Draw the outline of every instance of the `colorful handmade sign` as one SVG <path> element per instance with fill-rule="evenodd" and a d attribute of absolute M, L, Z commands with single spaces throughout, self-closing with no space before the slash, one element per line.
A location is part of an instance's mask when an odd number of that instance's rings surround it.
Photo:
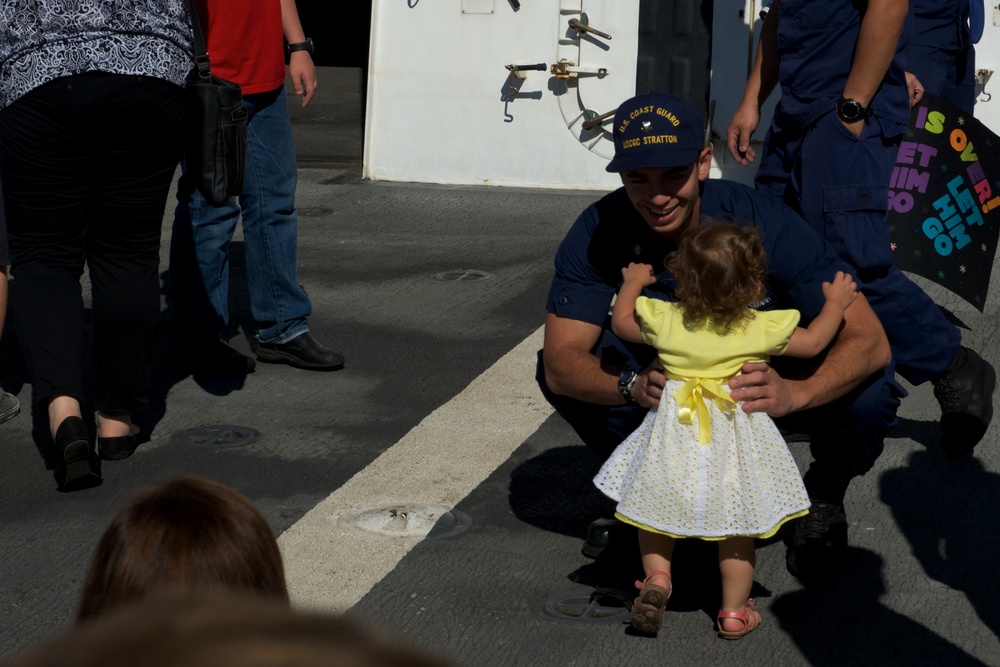
<path fill-rule="evenodd" d="M 980 310 L 984 310 L 1000 229 L 1000 139 L 972 115 L 936 96 L 926 94 L 910 115 L 910 130 L 903 138 L 889 185 L 889 213 L 890 235 L 896 267 L 925 277 L 950 290 Z"/>

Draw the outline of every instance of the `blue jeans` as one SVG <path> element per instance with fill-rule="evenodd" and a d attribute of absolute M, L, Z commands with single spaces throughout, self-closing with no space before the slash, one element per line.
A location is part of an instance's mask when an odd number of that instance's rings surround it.
<path fill-rule="evenodd" d="M 248 113 L 248 149 L 244 187 L 241 194 L 221 207 L 212 207 L 184 173 L 179 182 L 170 255 L 170 273 L 174 309 L 179 325 L 197 338 L 211 331 L 216 338 L 229 326 L 229 246 L 241 215 L 242 221 L 251 312 L 259 327 L 258 336 L 262 343 L 285 343 L 309 330 L 306 318 L 312 313 L 310 300 L 297 281 L 297 212 L 294 206 L 297 176 L 293 136 L 283 87 L 270 92 L 243 96 L 243 104 Z"/>

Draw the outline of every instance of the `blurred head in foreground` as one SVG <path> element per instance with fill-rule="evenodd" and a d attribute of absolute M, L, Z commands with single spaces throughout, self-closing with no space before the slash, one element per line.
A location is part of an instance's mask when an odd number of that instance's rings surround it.
<path fill-rule="evenodd" d="M 86 578 L 78 618 L 80 622 L 102 614 L 124 603 L 140 599 L 156 591 L 240 591 L 288 603 L 288 595 L 280 552 L 270 525 L 257 507 L 245 496 L 222 484 L 196 476 L 181 476 L 142 491 L 119 512 L 101 538 Z"/>
<path fill-rule="evenodd" d="M 5 667 L 304 667 L 448 667 L 447 663 L 373 634 L 340 617 L 294 612 L 285 602 L 219 591 L 211 594 L 179 592 L 151 596 L 137 602 L 126 604 L 86 623 L 79 624 L 65 635 L 27 652 Z"/>

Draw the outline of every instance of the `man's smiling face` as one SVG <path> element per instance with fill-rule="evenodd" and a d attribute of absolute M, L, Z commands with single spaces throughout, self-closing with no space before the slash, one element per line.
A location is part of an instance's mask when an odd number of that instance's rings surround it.
<path fill-rule="evenodd" d="M 621 178 L 630 201 L 646 222 L 655 232 L 671 240 L 678 240 L 682 232 L 691 224 L 697 224 L 700 206 L 699 197 L 699 183 L 707 177 L 711 162 L 711 149 L 706 148 L 695 162 L 678 167 L 662 168 L 645 168 L 622 172 Z"/>

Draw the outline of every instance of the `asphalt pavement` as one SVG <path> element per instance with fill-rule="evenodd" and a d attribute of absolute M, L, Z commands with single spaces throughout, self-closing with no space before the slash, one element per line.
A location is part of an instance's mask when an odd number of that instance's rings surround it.
<path fill-rule="evenodd" d="M 937 448 L 937 409 L 929 386 L 911 387 L 900 411 L 902 419 L 874 470 L 852 484 L 847 501 L 851 554 L 844 574 L 832 583 L 806 588 L 785 571 L 783 544 L 761 544 L 754 592 L 765 621 L 761 628 L 740 642 L 724 642 L 711 629 L 718 603 L 715 558 L 694 542 L 678 548 L 674 598 L 658 638 L 631 634 L 625 612 L 639 568 L 632 545 L 623 545 L 594 561 L 579 553 L 587 524 L 610 509 L 589 482 L 599 464 L 567 426 L 549 411 L 534 387 L 533 368 L 554 250 L 579 211 L 603 193 L 389 183 L 362 181 L 363 89 L 360 68 L 320 68 L 320 93 L 304 111 L 289 97 L 299 156 L 299 279 L 314 302 L 310 325 L 318 339 L 345 352 L 345 369 L 324 374 L 264 363 L 243 380 L 223 381 L 187 367 L 160 341 L 150 410 L 137 419 L 148 439 L 129 460 L 105 463 L 102 487 L 61 495 L 45 465 L 45 425 L 30 414 L 30 394 L 13 326 L 0 342 L 0 384 L 20 398 L 24 412 L 0 428 L 6 470 L 0 489 L 0 658 L 7 658 L 71 625 L 85 570 L 104 525 L 136 489 L 182 471 L 200 473 L 239 489 L 262 507 L 281 542 L 295 605 L 337 612 L 464 666 L 681 664 L 685 665 L 1000 665 L 1000 586 L 993 562 L 1000 549 L 1000 445 L 994 425 L 972 458 L 949 463 Z M 996 285 L 983 314 L 938 287 L 922 283 L 964 328 L 964 341 L 998 366 Z M 233 244 L 232 343 L 249 354 L 255 329 L 248 309 L 241 238 Z M 366 509 L 391 510 L 394 518 L 424 515 L 438 525 L 360 537 L 356 515 Z M 165 211 L 162 271 L 166 272 L 172 202 Z M 800 467 L 809 464 L 808 446 L 790 445 Z"/>

